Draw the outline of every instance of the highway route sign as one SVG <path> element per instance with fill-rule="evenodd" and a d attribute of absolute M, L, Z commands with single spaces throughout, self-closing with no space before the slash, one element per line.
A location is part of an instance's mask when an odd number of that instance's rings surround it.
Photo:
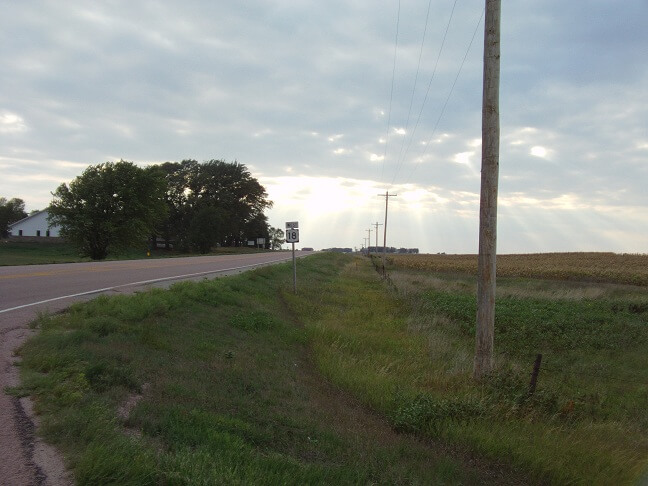
<path fill-rule="evenodd" d="M 287 243 L 294 243 L 299 242 L 299 230 L 297 229 L 287 229 L 286 233 L 285 234 Z"/>
<path fill-rule="evenodd" d="M 298 229 L 299 227 L 297 220 L 292 222 L 286 222 L 286 228 L 287 230 L 294 229 Z"/>

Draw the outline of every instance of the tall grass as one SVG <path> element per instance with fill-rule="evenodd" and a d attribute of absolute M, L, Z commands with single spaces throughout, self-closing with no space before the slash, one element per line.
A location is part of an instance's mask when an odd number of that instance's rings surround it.
<path fill-rule="evenodd" d="M 471 380 L 475 307 L 474 281 L 469 277 L 391 267 L 391 288 L 380 279 L 367 260 L 332 254 L 299 261 L 299 292 L 292 293 L 291 266 L 281 265 L 222 280 L 177 284 L 168 291 L 157 290 L 128 297 L 101 298 L 72 308 L 67 314 L 40 318 L 41 333 L 22 348 L 24 385 L 13 392 L 36 396 L 46 436 L 64 450 L 80 484 L 584 484 L 634 484 L 648 464 L 648 300 L 643 288 L 506 278 L 499 281 L 496 330 L 497 370 L 479 385 Z M 533 396 L 527 390 L 534 354 L 544 354 L 539 383 Z M 140 397 L 133 409 L 120 415 L 124 401 Z"/>
<path fill-rule="evenodd" d="M 350 259 L 340 255 L 321 255 L 299 262 L 301 296 L 292 294 L 291 267 L 282 264 L 233 277 L 199 283 L 182 282 L 167 291 L 155 290 L 131 296 L 103 297 L 72 307 L 67 313 L 39 319 L 40 334 L 21 348 L 23 385 L 13 393 L 34 396 L 38 413 L 42 414 L 42 434 L 64 451 L 78 484 L 178 484 L 461 484 L 482 482 L 483 473 L 406 435 L 396 434 L 386 422 L 324 379 L 313 366 L 309 344 L 311 336 L 296 312 L 286 302 L 302 302 L 336 279 Z"/>
<path fill-rule="evenodd" d="M 362 264 L 349 266 L 342 278 L 323 292 L 293 304 L 312 332 L 318 363 L 324 374 L 391 418 L 395 428 L 431 439 L 461 446 L 529 473 L 529 480 L 559 484 L 633 484 L 648 464 L 648 334 L 646 296 L 642 288 L 631 292 L 625 287 L 603 286 L 596 291 L 597 299 L 589 299 L 590 290 L 575 290 L 575 285 L 513 280 L 503 282 L 501 288 L 508 296 L 498 301 L 496 331 L 498 369 L 484 383 L 476 385 L 471 378 L 476 308 L 474 282 L 469 278 L 390 269 L 396 291 L 387 297 L 379 278 Z M 529 396 L 529 377 L 536 352 L 545 355 L 539 385 L 533 396 Z"/>

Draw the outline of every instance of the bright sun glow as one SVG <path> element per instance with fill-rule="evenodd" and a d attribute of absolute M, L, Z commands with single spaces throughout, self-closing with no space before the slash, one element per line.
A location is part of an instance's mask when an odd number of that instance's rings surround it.
<path fill-rule="evenodd" d="M 535 146 L 531 148 L 530 153 L 532 155 L 541 158 L 546 158 L 548 154 L 548 153 L 547 149 L 541 146 Z"/>
<path fill-rule="evenodd" d="M 318 178 L 302 176 L 294 177 L 275 177 L 261 178 L 262 184 L 266 187 L 270 200 L 281 200 L 283 206 L 295 207 L 307 211 L 309 215 L 318 216 L 343 212 L 367 206 L 373 199 L 373 194 L 379 192 L 373 182 L 356 180 L 352 181 L 341 178 Z"/>

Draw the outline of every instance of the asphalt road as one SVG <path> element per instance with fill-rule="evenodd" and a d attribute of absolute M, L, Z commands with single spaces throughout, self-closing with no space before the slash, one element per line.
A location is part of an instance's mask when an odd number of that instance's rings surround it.
<path fill-rule="evenodd" d="M 60 457 L 56 451 L 34 435 L 35 418 L 31 412 L 31 403 L 28 398 L 19 399 L 5 394 L 4 388 L 19 384 L 14 350 L 35 331 L 29 331 L 28 324 L 42 312 L 54 312 L 65 308 L 74 302 L 91 299 L 100 294 L 129 293 L 155 286 L 167 286 L 178 280 L 193 280 L 238 273 L 260 266 L 290 260 L 293 256 L 288 252 L 231 255 L 162 259 L 0 267 L 0 485 L 22 486 L 27 485 L 64 485 L 71 484 Z M 298 256 L 306 256 L 311 252 L 296 252 Z"/>

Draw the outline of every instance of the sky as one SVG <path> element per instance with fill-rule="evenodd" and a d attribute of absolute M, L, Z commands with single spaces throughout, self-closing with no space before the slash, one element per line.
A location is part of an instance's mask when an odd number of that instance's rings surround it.
<path fill-rule="evenodd" d="M 274 206 L 268 213 L 270 225 L 284 229 L 286 220 L 300 222 L 300 247 L 362 247 L 369 236 L 373 245 L 383 243 L 385 215 L 385 191 L 397 196 L 389 198 L 387 245 L 435 253 L 476 253 L 478 248 L 481 151 L 481 115 L 484 1 L 468 0 L 249 0 L 238 2 L 208 1 L 35 1 L 3 2 L 0 17 L 0 196 L 23 198 L 28 210 L 46 208 L 59 184 L 68 183 L 90 165 L 123 159 L 142 166 L 169 161 L 218 159 L 243 163 L 266 188 Z M 648 3 L 644 0 L 502 1 L 500 105 L 500 161 L 497 253 L 526 253 L 560 251 L 648 252 L 647 172 L 648 152 Z"/>

